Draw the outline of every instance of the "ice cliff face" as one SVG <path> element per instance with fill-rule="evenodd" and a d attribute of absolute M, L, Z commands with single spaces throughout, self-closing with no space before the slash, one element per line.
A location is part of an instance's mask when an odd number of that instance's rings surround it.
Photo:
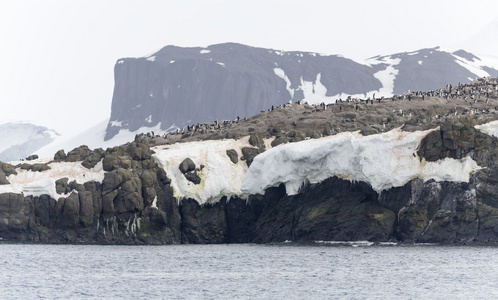
<path fill-rule="evenodd" d="M 115 66 L 115 83 L 110 121 L 107 126 L 105 139 L 109 140 L 123 130 L 132 132 L 144 127 L 156 127 L 155 131 L 182 128 L 192 124 L 235 119 L 252 116 L 271 107 L 290 102 L 305 101 L 311 104 L 322 103 L 334 103 L 337 99 L 350 97 L 363 99 L 401 94 L 410 91 L 426 91 L 443 87 L 449 84 L 468 83 L 477 77 L 498 75 L 498 62 L 479 58 L 462 50 L 454 52 L 433 48 L 372 58 L 361 63 L 336 55 L 326 55 L 308 52 L 271 50 L 230 43 L 210 46 L 206 48 L 186 48 L 167 46 L 148 57 L 119 59 Z"/>

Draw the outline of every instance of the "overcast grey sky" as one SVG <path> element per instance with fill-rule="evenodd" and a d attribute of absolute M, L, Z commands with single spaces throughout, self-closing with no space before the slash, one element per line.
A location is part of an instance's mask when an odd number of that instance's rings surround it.
<path fill-rule="evenodd" d="M 249 1 L 217 0 L 184 0 L 180 1 L 138 0 L 107 1 L 103 0 L 46 0 L 42 1 L 0 0 L 0 124 L 9 121 L 29 121 L 55 129 L 64 134 L 81 131 L 109 117 L 113 88 L 113 67 L 118 58 L 144 56 L 167 45 L 188 46 L 203 46 L 225 42 L 236 42 L 254 46 L 284 50 L 312 51 L 327 54 L 341 54 L 349 58 L 364 59 L 375 55 L 417 50 L 421 48 L 439 46 L 455 49 L 462 46 L 477 54 L 498 54 L 497 42 L 490 43 L 481 37 L 498 33 L 498 0 L 457 1 L 425 0 L 421 1 L 367 0 L 334 1 L 326 0 L 253 0 Z"/>

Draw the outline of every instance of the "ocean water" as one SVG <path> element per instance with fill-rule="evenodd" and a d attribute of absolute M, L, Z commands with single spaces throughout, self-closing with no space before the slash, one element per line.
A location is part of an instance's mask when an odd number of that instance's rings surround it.
<path fill-rule="evenodd" d="M 36 245 L 0 244 L 0 299 L 498 299 L 498 247 L 403 246 L 371 245 L 367 243 L 353 244 L 334 244 L 294 245 L 290 243 L 277 245 L 255 245 L 251 244 L 217 245 L 128 246 L 58 245 Z"/>

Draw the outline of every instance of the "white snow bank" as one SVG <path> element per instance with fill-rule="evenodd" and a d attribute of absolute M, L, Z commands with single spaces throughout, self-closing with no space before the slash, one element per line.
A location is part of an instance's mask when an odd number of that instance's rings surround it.
<path fill-rule="evenodd" d="M 28 171 L 17 168 L 17 175 L 13 174 L 7 177 L 7 178 L 11 185 L 0 185 L 0 193 L 22 193 L 26 196 L 39 196 L 46 194 L 52 198 L 58 200 L 59 197 L 68 196 L 68 195 L 57 194 L 55 188 L 55 181 L 65 177 L 69 178 L 69 182 L 75 180 L 77 183 L 82 184 L 89 181 L 95 181 L 102 182 L 104 175 L 102 164 L 100 161 L 93 169 L 88 169 L 82 166 L 80 162 L 59 162 L 49 164 L 50 170 L 39 172 Z"/>
<path fill-rule="evenodd" d="M 402 186 L 414 178 L 421 178 L 425 181 L 431 179 L 443 181 L 468 182 L 470 173 L 480 168 L 471 158 L 465 158 L 461 160 L 447 159 L 436 162 L 420 162 L 416 151 L 422 139 L 431 131 L 405 132 L 397 129 L 386 133 L 368 136 L 347 132 L 324 138 L 283 145 L 269 150 L 257 156 L 254 160 L 243 181 L 241 189 L 244 195 L 255 194 L 263 194 L 265 189 L 284 183 L 289 195 L 296 194 L 304 183 L 318 183 L 330 177 L 334 176 L 353 181 L 363 181 L 368 183 L 378 192 L 394 187 Z"/>
<path fill-rule="evenodd" d="M 247 162 L 239 160 L 238 164 L 233 164 L 225 151 L 232 148 L 237 152 L 239 159 L 242 155 L 241 150 L 242 147 L 252 147 L 248 142 L 248 136 L 239 140 L 203 141 L 197 142 L 179 143 L 171 145 L 153 147 L 152 149 L 156 152 L 153 156 L 161 167 L 166 171 L 168 177 L 172 180 L 171 185 L 174 191 L 174 195 L 177 199 L 184 198 L 191 198 L 197 200 L 200 204 L 217 202 L 224 196 L 228 197 L 241 195 L 242 180 L 247 171 Z M 180 163 L 187 157 L 191 158 L 199 170 L 201 165 L 205 166 L 197 173 L 201 178 L 201 183 L 196 185 L 186 179 L 179 169 Z"/>
<path fill-rule="evenodd" d="M 476 125 L 475 128 L 489 135 L 496 137 L 498 137 L 498 120 L 496 121 L 492 121 L 488 123 L 480 125 Z"/>

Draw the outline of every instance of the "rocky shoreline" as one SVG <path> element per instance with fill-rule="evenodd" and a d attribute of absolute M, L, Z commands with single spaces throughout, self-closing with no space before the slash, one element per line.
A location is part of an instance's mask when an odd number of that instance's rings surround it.
<path fill-rule="evenodd" d="M 468 101 L 471 96 L 467 95 L 456 100 L 442 94 L 435 97 L 448 105 L 440 105 L 427 99 L 381 100 L 372 104 L 349 101 L 333 106 L 310 106 L 296 104 L 274 109 L 230 126 L 173 134 L 163 137 L 140 135 L 131 143 L 114 148 L 90 150 L 85 145 L 66 153 L 59 151 L 51 162 L 24 163 L 16 166 L 0 162 L 0 187 L 15 187 L 8 181 L 18 176 L 33 176 L 39 173 L 55 172 L 63 166 L 81 165 L 83 172 L 56 179 L 52 194 L 31 188 L 31 195 L 13 192 L 0 192 L 0 237 L 4 242 L 112 244 L 201 244 L 224 243 L 280 243 L 284 242 L 311 243 L 318 241 L 366 241 L 377 242 L 494 245 L 498 244 L 498 165 L 497 138 L 480 130 L 475 126 L 498 119 L 494 102 L 498 101 L 494 94 Z M 425 135 L 414 155 L 422 162 L 436 162 L 449 159 L 457 161 L 469 158 L 476 162 L 480 169 L 470 173 L 469 181 L 450 181 L 413 179 L 402 185 L 377 192 L 370 183 L 332 176 L 318 183 L 303 185 L 296 194 L 289 195 L 284 184 L 266 188 L 263 195 L 253 194 L 247 197 L 225 196 L 217 201 L 202 203 L 192 198 L 179 196 L 172 183 L 173 174 L 164 170 L 158 163 L 154 146 L 168 147 L 174 141 L 192 141 L 225 137 L 229 135 L 250 135 L 247 146 L 224 153 L 234 167 L 246 170 L 258 155 L 268 149 L 269 137 L 290 142 L 333 135 L 362 125 L 378 131 L 361 130 L 366 135 L 375 135 L 399 126 L 404 121 L 404 131 L 438 128 Z M 194 188 L 203 188 L 205 170 L 210 167 L 188 162 L 175 166 Z M 395 115 L 385 127 L 374 126 L 379 122 L 373 111 L 388 110 L 397 105 Z M 495 79 L 476 81 L 490 88 L 497 83 Z M 355 118 L 343 118 L 348 110 L 355 111 Z M 421 121 L 408 127 L 407 118 Z M 316 128 L 315 133 L 308 135 L 308 128 Z M 464 111 L 459 105 L 464 102 L 468 106 Z M 434 117 L 449 109 L 441 118 Z M 332 110 L 334 115 L 324 118 Z M 295 113 L 301 110 L 311 113 Z"/>

